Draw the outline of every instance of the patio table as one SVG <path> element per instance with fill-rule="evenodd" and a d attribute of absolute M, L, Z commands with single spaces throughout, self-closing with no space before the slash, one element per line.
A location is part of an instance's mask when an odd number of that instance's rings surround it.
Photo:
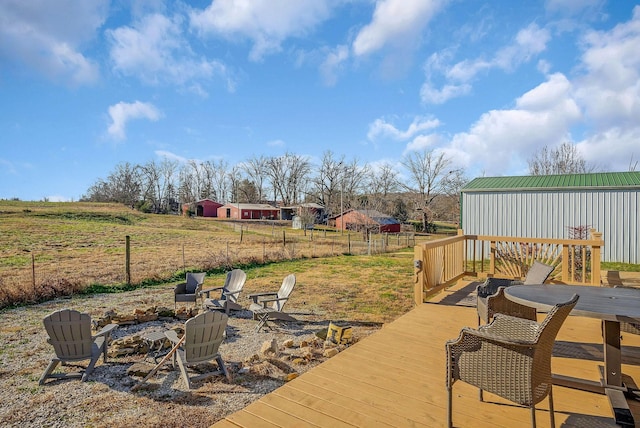
<path fill-rule="evenodd" d="M 621 362 L 620 321 L 637 322 L 640 318 L 640 290 L 625 288 L 615 288 L 592 286 L 562 285 L 555 284 L 549 285 L 525 285 L 506 287 L 505 292 L 506 297 L 515 302 L 533 307 L 539 310 L 545 311 L 551 309 L 556 303 L 569 300 L 575 294 L 579 294 L 579 300 L 570 315 L 601 319 L 603 323 L 604 366 L 600 382 L 553 374 L 554 384 L 605 394 L 608 396 L 617 424 L 624 426 L 635 426 L 633 418 L 624 395 L 629 389 L 622 383 Z"/>

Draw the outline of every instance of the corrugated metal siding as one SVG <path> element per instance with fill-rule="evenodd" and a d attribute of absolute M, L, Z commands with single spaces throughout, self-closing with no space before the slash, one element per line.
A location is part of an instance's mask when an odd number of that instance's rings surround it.
<path fill-rule="evenodd" d="M 569 227 L 587 225 L 603 233 L 604 244 L 602 261 L 608 261 L 640 264 L 639 244 L 640 240 L 640 188 L 627 190 L 596 190 L 493 192 L 462 192 L 462 219 L 461 226 L 465 234 L 469 234 L 569 239 Z"/>

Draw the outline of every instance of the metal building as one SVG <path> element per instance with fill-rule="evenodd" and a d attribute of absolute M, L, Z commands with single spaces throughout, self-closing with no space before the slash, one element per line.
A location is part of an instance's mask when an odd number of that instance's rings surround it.
<path fill-rule="evenodd" d="M 485 177 L 473 179 L 461 191 L 461 227 L 465 234 L 570 239 L 570 228 L 586 226 L 603 233 L 604 246 L 602 254 L 602 261 L 640 264 L 640 172 L 621 172 L 538 176 Z"/>

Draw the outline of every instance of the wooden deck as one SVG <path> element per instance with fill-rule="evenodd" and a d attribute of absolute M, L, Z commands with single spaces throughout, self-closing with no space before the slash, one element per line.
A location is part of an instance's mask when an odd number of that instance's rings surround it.
<path fill-rule="evenodd" d="M 215 428 L 260 427 L 438 427 L 446 425 L 446 401 L 444 341 L 456 337 L 463 326 L 475 326 L 477 322 L 475 308 L 448 304 L 456 301 L 462 294 L 455 287 L 439 296 L 440 303 L 424 303 L 343 352 L 241 410 L 216 423 Z M 597 381 L 602 352 L 599 320 L 570 316 L 559 333 L 552 363 L 553 372 Z M 530 426 L 530 412 L 486 392 L 484 402 L 479 402 L 477 389 L 458 381 L 454 386 L 454 424 L 458 427 L 503 427 Z M 569 427 L 613 427 L 612 411 L 606 396 L 555 386 L 554 391 L 556 426 Z M 640 336 L 624 334 L 623 339 L 623 371 L 626 383 L 634 386 L 640 382 Z M 549 427 L 548 401 L 544 400 L 537 408 L 538 427 Z M 640 401 L 628 400 L 636 421 L 640 421 Z"/>

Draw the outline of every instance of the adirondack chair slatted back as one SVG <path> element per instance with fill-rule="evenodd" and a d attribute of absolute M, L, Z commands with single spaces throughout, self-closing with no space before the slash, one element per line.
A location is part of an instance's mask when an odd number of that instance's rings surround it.
<path fill-rule="evenodd" d="M 529 269 L 525 278 L 523 284 L 527 285 L 532 284 L 543 284 L 554 270 L 556 266 L 552 266 L 535 261 Z"/>
<path fill-rule="evenodd" d="M 185 354 L 185 359 L 188 364 L 194 363 L 208 361 L 214 358 L 218 353 L 219 347 L 224 337 L 224 333 L 228 320 L 228 316 L 222 312 L 214 311 L 207 311 L 196 316 L 186 321 L 185 326 L 185 332 L 186 338 L 183 346 Z"/>
<path fill-rule="evenodd" d="M 239 294 L 234 292 L 241 291 L 246 281 L 246 273 L 240 269 L 235 269 L 229 272 L 228 272 L 225 283 L 222 293 L 221 299 L 227 299 L 233 303 L 237 303 Z M 236 293 L 226 296 L 224 294 L 225 292 L 230 293 Z"/>
<path fill-rule="evenodd" d="M 87 359 L 91 357 L 93 343 L 91 331 L 91 320 L 89 315 L 74 310 L 66 309 L 55 312 L 44 318 L 43 322 L 49 337 L 48 341 L 54 348 L 55 353 L 58 358 L 63 361 L 71 361 Z"/>
<path fill-rule="evenodd" d="M 272 308 L 278 312 L 282 311 L 282 310 L 293 290 L 295 286 L 296 282 L 296 278 L 294 274 L 291 274 L 284 278 L 283 282 L 277 294 L 278 300 L 274 302 Z"/>

